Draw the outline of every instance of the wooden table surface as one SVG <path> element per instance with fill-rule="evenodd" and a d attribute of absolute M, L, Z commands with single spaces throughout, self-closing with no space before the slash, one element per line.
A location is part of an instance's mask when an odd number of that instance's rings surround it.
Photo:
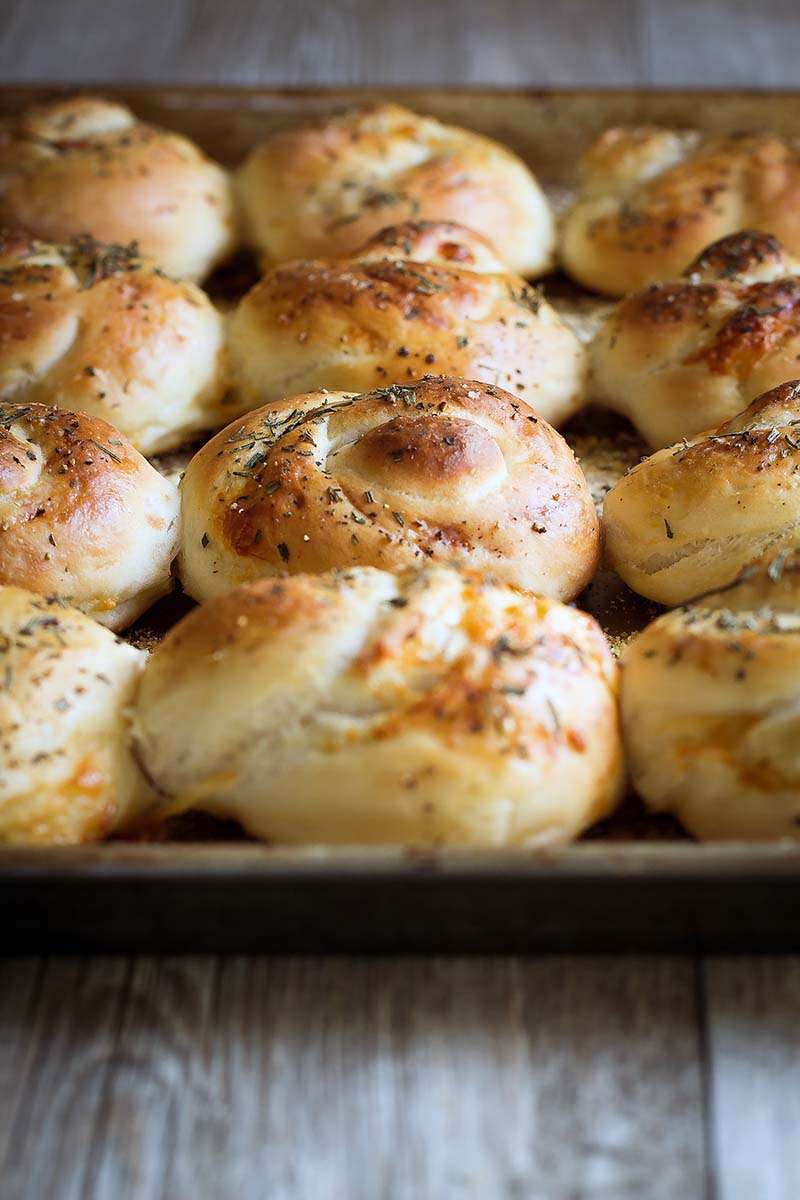
<path fill-rule="evenodd" d="M 4 962 L 0 995 L 0 1200 L 150 1200 L 259 1199 L 300 1200 L 796 1200 L 800 1193 L 800 958 L 502 959 L 29 959 Z M 675 84 L 797 86 L 800 8 L 793 0 L 723 3 L 713 0 L 561 0 L 408 0 L 404 3 L 221 0 L 3 0 L 0 65 L 3 80 L 338 83 Z"/>

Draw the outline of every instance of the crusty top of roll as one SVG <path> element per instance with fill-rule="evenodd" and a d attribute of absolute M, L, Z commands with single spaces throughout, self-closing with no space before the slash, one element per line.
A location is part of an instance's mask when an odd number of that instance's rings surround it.
<path fill-rule="evenodd" d="M 596 514 L 584 476 L 565 441 L 523 401 L 491 385 L 445 377 L 428 377 L 407 386 L 398 385 L 361 395 L 316 392 L 254 411 L 216 436 L 191 460 L 182 483 L 183 536 L 180 569 L 185 588 L 198 600 L 250 579 L 286 570 L 318 572 L 347 565 L 375 565 L 389 569 L 452 561 L 492 570 L 496 577 L 556 598 L 572 598 L 584 587 L 596 569 L 599 543 Z"/>
<path fill-rule="evenodd" d="M 228 174 L 185 138 L 138 120 L 124 104 L 93 96 L 77 96 L 30 108 L 0 127 L 0 225 L 25 229 L 34 236 L 57 243 L 86 232 L 103 241 L 125 244 L 136 240 L 143 253 L 156 259 L 169 274 L 188 279 L 201 279 L 232 250 L 234 243 L 234 210 Z"/>
<path fill-rule="evenodd" d="M 230 349 L 233 373 L 244 407 L 254 407 L 323 386 L 332 390 L 364 391 L 394 383 L 403 383 L 432 371 L 499 384 L 529 402 L 550 422 L 558 425 L 574 413 L 585 397 L 585 353 L 578 339 L 536 288 L 501 268 L 484 238 L 452 223 L 425 222 L 402 225 L 386 230 L 349 258 L 295 261 L 272 268 L 244 297 L 230 321 Z"/>
<path fill-rule="evenodd" d="M 56 594 L 112 629 L 122 629 L 171 587 L 170 566 L 177 547 L 179 505 L 176 485 L 161 476 L 118 431 L 101 419 L 37 404 L 0 404 L 0 584 L 15 584 L 43 594 Z"/>
<path fill-rule="evenodd" d="M 798 608 L 800 557 L 796 552 L 779 552 L 748 568 L 736 584 L 660 617 L 626 647 L 623 657 L 622 707 L 627 755 L 633 784 L 651 808 L 672 811 L 690 831 L 700 838 L 762 840 L 800 835 L 800 612 Z"/>
<path fill-rule="evenodd" d="M 528 167 L 505 147 L 479 135 L 412 112 L 387 101 L 323 117 L 312 124 L 280 131 L 252 151 L 237 177 L 251 241 L 272 263 L 293 258 L 348 254 L 385 226 L 416 219 L 451 220 L 464 224 L 488 238 L 507 268 L 525 276 L 543 274 L 553 263 L 554 225 L 547 201 Z"/>
<path fill-rule="evenodd" d="M 226 401 L 222 319 L 204 293 L 194 284 L 170 280 L 151 260 L 138 256 L 135 246 L 108 245 L 84 235 L 60 246 L 42 243 L 21 232 L 0 232 L 0 399 L 44 403 L 99 416 L 113 423 L 146 455 L 170 450 L 204 429 L 220 425 L 233 414 Z"/>
<path fill-rule="evenodd" d="M 800 152 L 779 138 L 766 132 L 703 136 L 698 133 L 646 126 L 609 128 L 590 147 L 582 162 L 582 182 L 577 201 L 564 222 L 560 256 L 568 272 L 583 285 L 613 295 L 621 295 L 654 281 L 675 278 L 707 244 L 740 229 L 762 229 L 778 237 L 792 253 L 800 255 Z"/>
<path fill-rule="evenodd" d="M 0 843 L 70 844 L 98 840 L 109 834 L 149 800 L 150 792 L 130 753 L 127 714 L 146 658 L 143 652 L 118 640 L 107 630 L 74 609 L 16 587 L 0 587 Z"/>
<path fill-rule="evenodd" d="M 716 430 L 656 452 L 622 477 L 605 498 L 603 524 L 608 562 L 635 591 L 664 604 L 679 604 L 731 582 L 748 562 L 761 555 L 800 546 L 800 380 L 778 386 L 752 402 L 746 410 Z"/>
<path fill-rule="evenodd" d="M 602 324 L 591 347 L 592 397 L 630 418 L 653 447 L 660 447 L 718 425 L 743 410 L 755 397 L 797 374 L 800 348 L 800 261 L 788 254 L 774 236 L 745 231 L 723 239 L 704 250 L 678 281 L 652 285 L 623 299 Z"/>
<path fill-rule="evenodd" d="M 250 832 L 276 842 L 402 843 L 492 846 L 527 845 L 570 838 L 615 805 L 621 781 L 616 705 L 616 668 L 601 630 L 587 614 L 453 569 L 431 568 L 397 575 L 370 569 L 253 582 L 195 609 L 167 634 L 148 662 L 133 718 L 138 756 L 165 798 L 163 812 L 194 806 L 239 819 Z"/>
<path fill-rule="evenodd" d="M 349 257 L 362 261 L 406 260 L 485 273 L 507 273 L 508 269 L 486 237 L 467 226 L 445 220 L 417 220 L 386 226 L 368 240 Z"/>

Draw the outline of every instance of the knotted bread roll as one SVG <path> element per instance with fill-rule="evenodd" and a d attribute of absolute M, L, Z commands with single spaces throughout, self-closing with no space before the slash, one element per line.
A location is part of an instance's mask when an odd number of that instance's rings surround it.
<path fill-rule="evenodd" d="M 127 717 L 146 657 L 144 653 L 121 641 L 78 611 L 19 588 L 0 586 L 0 843 L 70 844 L 95 841 L 106 837 L 148 803 L 150 792 L 130 753 Z"/>
<path fill-rule="evenodd" d="M 607 561 L 630 586 L 645 597 L 673 606 L 730 583 L 747 563 L 760 555 L 800 545 L 800 381 L 782 384 L 752 402 L 745 411 L 713 431 L 656 452 L 624 475 L 605 497 L 603 523 Z"/>
<path fill-rule="evenodd" d="M 320 388 L 361 391 L 414 379 L 428 371 L 497 383 L 531 403 L 550 423 L 559 424 L 575 412 L 585 397 L 585 351 L 577 338 L 535 288 L 503 268 L 484 239 L 465 228 L 446 222 L 423 222 L 389 228 L 349 258 L 290 262 L 272 269 L 242 300 L 230 322 L 230 353 L 243 409 L 276 402 L 288 395 Z"/>
<path fill-rule="evenodd" d="M 627 756 L 633 784 L 652 809 L 671 812 L 699 838 L 758 840 L 800 836 L 800 555 L 794 550 L 769 555 L 748 569 L 734 586 L 658 618 L 626 648 L 623 656 L 622 707 Z"/>
<path fill-rule="evenodd" d="M 664 446 L 714 427 L 738 413 L 758 395 L 799 373 L 800 347 L 800 261 L 789 256 L 774 237 L 749 231 L 729 236 L 709 247 L 687 270 L 680 281 L 651 286 L 622 300 L 598 331 L 591 348 L 592 398 L 629 418 L 653 447 Z"/>
<path fill-rule="evenodd" d="M 709 244 L 740 229 L 759 229 L 779 237 L 791 254 L 800 255 L 800 152 L 777 137 L 766 133 L 702 136 L 698 133 L 648 126 L 609 128 L 591 145 L 581 164 L 582 181 L 577 200 L 564 222 L 559 255 L 567 271 L 584 286 L 613 295 L 622 295 L 655 281 L 675 278 Z"/>
<path fill-rule="evenodd" d="M 231 252 L 235 243 L 233 195 L 228 174 L 187 139 L 137 120 L 128 108 L 119 102 L 84 95 L 32 107 L 0 127 L 0 226 L 25 229 L 34 236 L 56 244 L 86 232 L 103 241 L 126 244 L 136 240 L 142 253 L 155 259 L 171 275 L 198 281 Z"/>
<path fill-rule="evenodd" d="M 381 103 L 323 117 L 312 124 L 280 131 L 252 151 L 238 173 L 238 186 L 251 243 L 272 263 L 289 259 L 347 255 L 384 227 L 416 219 L 456 221 L 487 237 L 508 269 L 525 276 L 540 275 L 553 265 L 554 224 L 548 203 L 528 166 L 506 148 L 473 132 L 446 125 L 392 103 Z"/>
<path fill-rule="evenodd" d="M 146 455 L 170 450 L 204 429 L 217 428 L 233 415 L 225 391 L 223 319 L 198 286 L 169 279 L 151 261 L 138 257 L 131 246 L 107 245 L 85 236 L 58 247 L 35 241 L 23 233 L 0 234 L 0 399 L 44 403 L 99 416 L 113 423 Z"/>
<path fill-rule="evenodd" d="M 46 595 L 55 594 L 115 631 L 124 628 L 172 587 L 170 569 L 178 544 L 179 500 L 176 485 L 161 476 L 114 428 L 102 420 L 38 404 L 24 405 L 0 403 L 0 584 L 15 584 Z"/>
<path fill-rule="evenodd" d="M 444 377 L 428 377 L 407 386 L 398 385 L 361 395 L 315 392 L 254 411 L 219 433 L 190 462 L 181 485 L 183 526 L 180 573 L 185 589 L 199 601 L 264 574 L 319 572 L 350 565 L 377 566 L 391 570 L 437 562 L 456 562 L 491 571 L 495 577 L 557 599 L 571 599 L 581 591 L 596 570 L 599 553 L 598 521 L 586 481 L 568 445 L 529 405 L 494 386 Z"/>
<path fill-rule="evenodd" d="M 135 742 L 141 763 L 164 797 L 162 813 L 198 808 L 239 820 L 248 832 L 275 843 L 387 843 L 492 847 L 527 846 L 567 840 L 612 809 L 620 797 L 622 774 L 616 710 L 616 667 L 599 626 L 585 613 L 449 568 L 433 568 L 394 575 L 372 569 L 253 582 L 191 611 L 156 648 L 146 668 L 134 713 Z"/>

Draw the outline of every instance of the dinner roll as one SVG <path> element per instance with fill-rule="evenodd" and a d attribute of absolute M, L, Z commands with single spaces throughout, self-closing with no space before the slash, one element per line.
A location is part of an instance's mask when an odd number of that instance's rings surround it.
<path fill-rule="evenodd" d="M 797 375 L 800 351 L 800 261 L 789 256 L 774 236 L 746 231 L 721 240 L 705 250 L 678 281 L 650 286 L 622 300 L 599 330 L 591 348 L 592 398 L 629 418 L 653 447 L 660 447 L 715 427 L 739 412 L 764 391 Z"/>
<path fill-rule="evenodd" d="M 621 788 L 621 757 L 617 731 L 616 668 L 601 630 L 587 614 L 447 567 L 393 574 L 367 568 L 343 573 L 256 581 L 196 608 L 169 633 L 148 662 L 134 713 L 135 742 L 142 765 L 163 795 L 164 814 L 195 807 L 239 820 L 249 833 L 277 843 L 405 843 L 489 847 L 526 846 L 567 840 L 615 807 Z"/>
<path fill-rule="evenodd" d="M 554 224 L 548 203 L 529 168 L 508 149 L 485 137 L 414 113 L 388 101 L 323 117 L 312 124 L 280 131 L 252 151 L 238 172 L 238 187 L 250 241 L 269 261 L 347 255 L 383 227 L 417 219 L 457 221 L 487 237 L 508 269 L 527 276 L 545 273 L 553 264 Z"/>
<path fill-rule="evenodd" d="M 599 525 L 585 478 L 567 444 L 529 405 L 494 386 L 444 377 L 429 378 L 360 395 L 317 391 L 256 410 L 219 433 L 190 462 L 181 485 L 183 532 L 179 571 L 185 588 L 198 601 L 264 575 L 322 571 L 352 565 L 398 569 L 435 560 L 491 569 L 495 577 L 557 599 L 571 599 L 586 585 L 596 569 L 599 553 Z"/>
<path fill-rule="evenodd" d="M 695 837 L 754 840 L 800 836 L 800 554 L 783 552 L 764 558 L 733 587 L 656 619 L 623 653 L 622 710 L 627 753 L 633 784 L 651 808 L 673 812 Z"/>
<path fill-rule="evenodd" d="M 320 388 L 361 391 L 419 377 L 426 369 L 502 385 L 531 403 L 551 423 L 558 424 L 574 413 L 584 398 L 586 352 L 575 335 L 537 291 L 502 268 L 487 243 L 471 231 L 449 223 L 426 222 L 392 227 L 348 259 L 297 261 L 273 268 L 242 300 L 230 323 L 230 351 L 242 409 L 273 403 L 295 393 Z"/>
<path fill-rule="evenodd" d="M 621 295 L 655 281 L 675 278 L 706 245 L 740 229 L 761 229 L 778 237 L 792 254 L 800 254 L 800 153 L 793 147 L 769 133 L 702 136 L 698 133 L 646 126 L 607 129 L 590 147 L 581 164 L 582 181 L 577 201 L 564 221 L 560 252 L 565 269 L 582 285 L 612 295 Z"/>
<path fill-rule="evenodd" d="M 233 415 L 225 393 L 222 318 L 198 286 L 169 279 L 151 261 L 139 258 L 131 247 L 105 245 L 85 236 L 59 247 L 36 242 L 23 233 L 0 234 L 0 399 L 44 403 L 100 416 L 116 425 L 146 455 L 168 451 L 202 430 L 221 425 Z"/>
<path fill-rule="evenodd" d="M 87 232 L 104 241 L 126 244 L 135 240 L 143 253 L 156 259 L 162 268 L 176 277 L 200 280 L 233 249 L 235 240 L 233 198 L 228 174 L 187 139 L 137 120 L 128 108 L 119 102 L 83 95 L 32 107 L 0 127 L 0 225 L 23 228 L 34 236 L 57 243 Z"/>
<path fill-rule="evenodd" d="M 780 385 L 753 401 L 745 411 L 714 431 L 657 452 L 623 476 L 605 497 L 603 522 L 607 561 L 635 591 L 662 604 L 675 605 L 732 582 L 744 565 L 762 553 L 800 546 L 800 381 Z"/>
<path fill-rule="evenodd" d="M 15 584 L 43 594 L 56 594 L 115 631 L 124 628 L 171 588 L 170 566 L 177 548 L 179 503 L 176 485 L 161 476 L 113 427 L 100 419 L 37 404 L 24 405 L 0 403 L 0 584 Z"/>
<path fill-rule="evenodd" d="M 96 841 L 108 835 L 148 802 L 150 792 L 130 753 L 127 717 L 146 657 L 143 652 L 123 642 L 78 611 L 16 587 L 0 586 L 0 843 L 69 844 Z"/>

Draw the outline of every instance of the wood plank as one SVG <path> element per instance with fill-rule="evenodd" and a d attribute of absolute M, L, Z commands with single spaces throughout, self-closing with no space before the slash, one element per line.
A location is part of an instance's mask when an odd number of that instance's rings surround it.
<path fill-rule="evenodd" d="M 12 1139 L 18 1110 L 32 1072 L 36 1073 L 37 1065 L 34 1050 L 37 1041 L 31 1034 L 31 1027 L 36 1021 L 45 965 L 44 960 L 32 957 L 27 959 L 17 959 L 13 965 L 4 963 L 0 965 L 0 1093 L 3 1115 L 0 1125 L 0 1164 L 6 1158 Z"/>
<path fill-rule="evenodd" d="M 143 82 L 170 78 L 170 61 L 185 30 L 185 10 L 192 0 L 172 0 L 168 3 L 142 0 L 132 5 L 115 0 L 3 0 L 3 35 L 0 41 L 0 74 L 4 81 L 83 82 L 99 80 L 139 80 Z"/>
<path fill-rule="evenodd" d="M 705 965 L 710 1077 L 710 1135 L 717 1164 L 719 1200 L 797 1200 L 800 1185 L 800 958 L 767 958 L 711 959 Z"/>
<path fill-rule="evenodd" d="M 48 963 L 35 1021 L 6 1012 L 4 1037 L 28 1042 L 37 1068 L 23 1089 L 12 1143 L 1 1166 L 4 1199 L 23 1195 L 74 1200 L 189 1200 L 226 1195 L 287 1200 L 469 1200 L 507 1197 L 511 1200 L 629 1200 L 703 1196 L 702 1091 L 696 1034 L 694 968 L 679 960 L 497 960 L 138 960 L 128 976 L 123 962 Z M 10 962 L 4 971 L 8 994 L 15 994 L 18 967 Z M 0 1096 L 0 1128 L 6 1121 L 7 1095 Z"/>
<path fill-rule="evenodd" d="M 487 83 L 491 84 L 634 83 L 639 77 L 637 0 L 607 0 L 600 6 L 588 0 L 495 0 L 491 5 L 482 0 L 416 0 L 400 5 L 376 5 L 373 0 L 353 0 L 323 5 L 311 0 L 239 0 L 234 4 L 221 4 L 216 0 L 140 0 L 133 5 L 123 0 L 5 0 L 3 40 L 0 44 L 0 70 L 7 81 L 150 80 L 217 83 Z"/>
<path fill-rule="evenodd" d="M 45 1197 L 61 1200 L 83 1200 L 90 1194 L 86 1185 L 86 1164 L 104 1106 L 116 1041 L 118 1020 L 126 1001 L 128 968 L 125 959 L 67 960 L 47 961 L 32 985 L 30 961 L 10 960 L 3 964 L 0 1018 L 0 1080 L 14 1079 L 0 1094 L 0 1189 L 4 1200 Z"/>
<path fill-rule="evenodd" d="M 722 0 L 698 2 L 694 0 L 642 0 L 639 32 L 644 82 L 661 86 L 797 87 L 797 48 L 800 43 L 800 7 L 795 0 Z"/>

